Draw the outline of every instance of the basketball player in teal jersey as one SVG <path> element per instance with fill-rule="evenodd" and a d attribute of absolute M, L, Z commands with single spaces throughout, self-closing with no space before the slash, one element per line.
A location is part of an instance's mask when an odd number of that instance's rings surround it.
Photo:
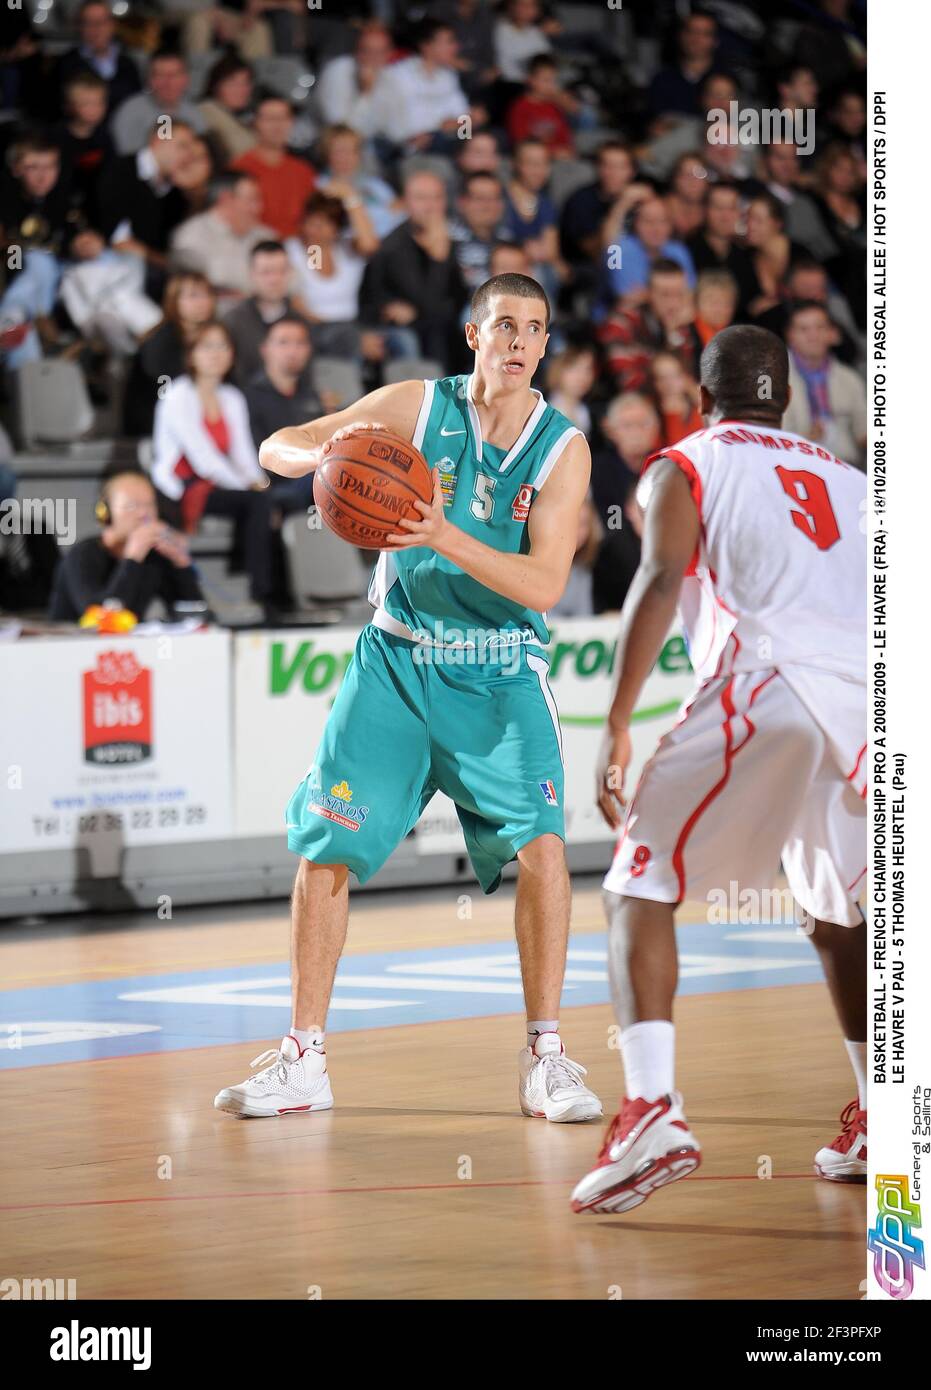
<path fill-rule="evenodd" d="M 506 863 L 519 861 L 515 921 L 528 1023 L 528 1041 L 519 1058 L 519 1099 L 523 1114 L 564 1122 L 598 1118 L 601 1102 L 583 1083 L 584 1069 L 566 1056 L 557 1028 L 569 928 L 570 890 L 564 850 L 563 779 L 559 725 L 547 678 L 545 612 L 564 590 L 575 550 L 578 515 L 589 483 L 590 455 L 584 435 L 530 386 L 546 345 L 549 307 L 543 288 L 527 276 L 505 273 L 486 282 L 474 294 L 465 336 L 475 356 L 473 374 L 430 381 L 412 380 L 380 388 L 346 410 L 271 436 L 259 451 L 264 468 L 287 477 L 303 476 L 325 459 L 334 442 L 358 430 L 385 429 L 414 442 L 433 468 L 434 495 L 380 553 L 369 595 L 376 613 L 361 634 L 313 762 L 286 810 L 289 847 L 301 856 L 292 902 L 292 1028 L 277 1050 L 262 1054 L 249 1081 L 220 1091 L 214 1105 L 231 1114 L 255 1117 L 331 1108 L 333 1101 L 324 1054 L 324 1023 L 348 922 L 348 871 L 364 883 L 409 833 L 437 789 L 454 800 L 474 870 L 486 894 L 496 890 Z"/>

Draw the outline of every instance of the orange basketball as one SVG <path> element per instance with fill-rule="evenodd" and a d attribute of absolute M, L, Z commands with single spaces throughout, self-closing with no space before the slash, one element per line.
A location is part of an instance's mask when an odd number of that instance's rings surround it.
<path fill-rule="evenodd" d="M 398 523 L 402 518 L 421 519 L 421 514 L 414 504 L 416 500 L 431 501 L 433 488 L 430 470 L 422 453 L 409 442 L 392 433 L 379 431 L 361 431 L 338 442 L 315 471 L 313 487 L 314 502 L 327 526 L 345 540 L 361 548 L 391 549 L 385 538 L 390 534 L 400 534 Z"/>

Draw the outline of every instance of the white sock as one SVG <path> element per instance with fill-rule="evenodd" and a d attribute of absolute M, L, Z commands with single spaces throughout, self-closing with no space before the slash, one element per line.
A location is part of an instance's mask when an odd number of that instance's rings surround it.
<path fill-rule="evenodd" d="M 845 1046 L 856 1078 L 858 1093 L 858 1102 L 860 1110 L 867 1110 L 866 1042 L 858 1042 L 845 1040 Z"/>
<path fill-rule="evenodd" d="M 620 1034 L 620 1046 L 624 1065 L 627 1098 L 641 1098 L 650 1102 L 674 1090 L 675 1029 L 671 1022 L 663 1020 L 648 1020 L 631 1025 Z"/>
<path fill-rule="evenodd" d="M 527 1022 L 527 1046 L 533 1049 L 537 1038 L 540 1034 L 547 1033 L 558 1033 L 559 1027 L 558 1020 L 535 1020 Z"/>
<path fill-rule="evenodd" d="M 298 1042 L 302 1052 L 310 1048 L 321 1053 L 325 1051 L 325 1034 L 323 1030 L 317 1029 L 302 1030 L 292 1027 L 289 1034 Z"/>

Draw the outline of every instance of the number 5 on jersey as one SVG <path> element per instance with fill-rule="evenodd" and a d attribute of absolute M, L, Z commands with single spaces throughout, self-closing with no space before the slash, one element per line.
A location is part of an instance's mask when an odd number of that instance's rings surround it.
<path fill-rule="evenodd" d="M 493 490 L 498 480 L 481 473 L 477 473 L 474 482 L 474 496 L 470 503 L 471 514 L 479 521 L 490 521 L 492 517 L 494 506 Z"/>

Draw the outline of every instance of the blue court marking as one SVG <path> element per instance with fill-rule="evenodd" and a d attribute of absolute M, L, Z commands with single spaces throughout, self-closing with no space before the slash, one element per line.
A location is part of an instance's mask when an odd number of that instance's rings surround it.
<path fill-rule="evenodd" d="M 0 992 L 0 1068 L 23 1067 L 229 1044 L 275 1042 L 289 1027 L 288 964 L 229 967 L 161 975 L 144 975 Z M 328 1025 L 331 1033 L 522 1012 L 523 1004 L 516 947 L 508 942 L 353 955 L 339 966 Z M 811 983 L 823 978 L 812 946 L 794 926 L 712 925 L 702 922 L 679 929 L 680 993 L 689 994 Z M 605 933 L 572 936 L 562 1007 L 607 1003 L 609 998 Z"/>

